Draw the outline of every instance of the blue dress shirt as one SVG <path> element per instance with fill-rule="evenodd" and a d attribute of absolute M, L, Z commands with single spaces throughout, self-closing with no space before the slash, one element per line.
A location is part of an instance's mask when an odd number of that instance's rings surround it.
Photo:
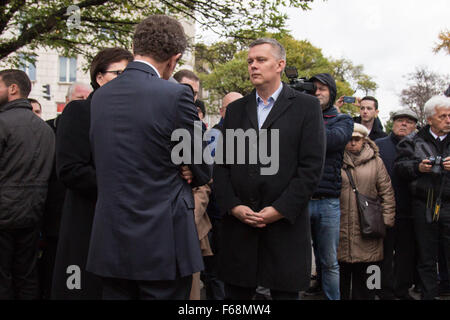
<path fill-rule="evenodd" d="M 263 99 L 259 96 L 257 92 L 256 93 L 257 113 L 259 130 L 261 128 L 265 121 L 273 106 L 280 94 L 282 90 L 283 86 L 281 82 L 280 81 L 280 85 L 278 89 L 269 97 L 267 105 L 265 104 L 264 103 Z"/>

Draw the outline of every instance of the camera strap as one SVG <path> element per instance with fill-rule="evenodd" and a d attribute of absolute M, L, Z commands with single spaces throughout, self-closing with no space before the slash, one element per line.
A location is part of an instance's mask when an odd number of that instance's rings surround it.
<path fill-rule="evenodd" d="M 428 223 L 432 223 L 432 217 L 433 213 L 432 212 L 434 196 L 434 190 L 433 188 L 429 188 L 427 191 L 427 203 L 425 216 L 427 224 Z"/>
<path fill-rule="evenodd" d="M 439 191 L 438 197 L 436 200 L 435 208 L 433 213 L 433 217 L 432 221 L 436 222 L 439 220 L 439 216 L 441 207 L 441 200 L 444 187 L 447 175 L 448 174 L 443 174 L 443 175 Z"/>

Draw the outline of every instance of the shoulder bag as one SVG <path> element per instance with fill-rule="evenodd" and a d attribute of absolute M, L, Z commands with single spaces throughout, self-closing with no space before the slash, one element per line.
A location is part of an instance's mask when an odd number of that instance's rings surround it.
<path fill-rule="evenodd" d="M 386 227 L 384 223 L 382 212 L 382 207 L 379 198 L 375 198 L 369 197 L 363 194 L 358 192 L 352 176 L 348 168 L 345 169 L 351 185 L 354 192 L 355 192 L 359 217 L 361 233 L 363 238 L 377 239 L 378 238 L 384 238 L 386 233 Z"/>

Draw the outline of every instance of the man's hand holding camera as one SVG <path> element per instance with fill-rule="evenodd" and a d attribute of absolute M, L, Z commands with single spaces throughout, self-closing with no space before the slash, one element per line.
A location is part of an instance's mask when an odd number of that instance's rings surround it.
<path fill-rule="evenodd" d="M 450 171 L 450 157 L 446 157 L 443 162 L 443 166 L 444 170 L 449 171 Z"/>
<path fill-rule="evenodd" d="M 431 173 L 432 171 L 433 166 L 436 165 L 435 160 L 433 161 L 428 158 L 423 160 L 422 161 L 419 165 L 419 171 L 423 173 Z M 450 157 L 446 157 L 442 162 L 441 164 L 442 168 L 446 171 L 450 171 Z"/>

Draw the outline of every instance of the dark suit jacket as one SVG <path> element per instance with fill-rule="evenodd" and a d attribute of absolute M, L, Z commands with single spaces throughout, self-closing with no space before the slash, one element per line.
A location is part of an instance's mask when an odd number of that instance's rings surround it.
<path fill-rule="evenodd" d="M 219 276 L 226 283 L 244 287 L 254 287 L 259 285 L 272 289 L 287 291 L 299 291 L 309 287 L 311 264 L 311 246 L 310 223 L 307 205 L 318 184 L 323 166 L 325 150 L 325 135 L 321 109 L 317 98 L 297 92 L 284 84 L 280 95 L 261 128 L 268 129 L 269 136 L 275 128 L 279 130 L 279 171 L 274 175 L 260 175 L 261 164 L 216 165 L 214 169 L 214 185 L 219 206 L 224 213 L 221 249 L 219 256 Z M 258 129 L 255 90 L 252 93 L 228 106 L 223 129 Z M 272 206 L 282 214 L 284 218 L 261 229 L 252 227 L 241 222 L 228 211 L 238 205 L 245 205 L 258 212 L 265 207 Z"/>
<path fill-rule="evenodd" d="M 179 276 L 186 276 L 202 270 L 203 264 L 194 220 L 192 186 L 207 184 L 211 177 L 211 167 L 205 164 L 189 165 L 196 179 L 191 185 L 181 178 L 179 171 L 180 167 L 171 161 L 172 148 L 179 142 L 170 141 L 174 129 L 184 128 L 193 138 L 194 120 L 199 121 L 192 94 L 187 87 L 160 79 L 151 67 L 141 62 L 132 62 L 120 76 L 98 89 L 92 98 L 90 137 L 97 177 L 98 195 L 88 258 L 87 270 L 101 276 L 134 280 L 172 280 Z M 194 140 L 190 142 L 192 150 Z"/>

